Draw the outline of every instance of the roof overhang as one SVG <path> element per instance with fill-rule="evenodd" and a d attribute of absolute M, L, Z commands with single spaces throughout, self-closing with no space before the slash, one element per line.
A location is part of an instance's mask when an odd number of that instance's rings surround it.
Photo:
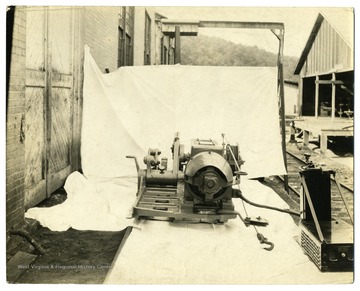
<path fill-rule="evenodd" d="M 307 58 L 307 56 L 316 38 L 317 34 L 320 29 L 322 22 L 323 24 L 324 16 L 320 13 L 319 13 L 314 25 L 307 42 L 304 49 L 303 50 L 298 63 L 294 71 L 294 75 L 298 75 L 300 73 L 303 66 Z"/>

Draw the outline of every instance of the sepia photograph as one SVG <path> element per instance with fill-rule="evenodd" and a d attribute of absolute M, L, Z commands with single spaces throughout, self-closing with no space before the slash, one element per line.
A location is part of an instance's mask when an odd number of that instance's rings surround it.
<path fill-rule="evenodd" d="M 3 6 L 6 17 L 6 44 L 4 162 L 4 224 L 6 271 L 3 283 L 8 286 L 24 286 L 28 284 L 165 285 L 299 285 L 353 286 L 355 278 L 354 178 L 355 158 L 354 126 L 355 114 L 355 6 L 346 1 L 337 5 L 317 6 L 237 5 L 175 3 L 137 5 L 125 0 L 119 3 L 73 4 L 14 4 Z"/>

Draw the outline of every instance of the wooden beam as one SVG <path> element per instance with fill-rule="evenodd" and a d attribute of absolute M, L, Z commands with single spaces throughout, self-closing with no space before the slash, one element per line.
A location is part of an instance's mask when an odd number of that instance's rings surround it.
<path fill-rule="evenodd" d="M 28 269 L 31 268 L 30 266 L 37 257 L 37 255 L 36 255 L 21 251 L 19 251 L 8 261 L 7 266 L 7 279 L 8 283 L 16 283 L 17 279 Z"/>
<path fill-rule="evenodd" d="M 167 19 L 163 18 L 165 19 L 161 19 L 161 23 L 163 24 L 170 25 L 178 26 L 187 25 L 194 25 L 198 26 L 199 25 L 199 21 L 191 20 L 177 20 Z"/>
<path fill-rule="evenodd" d="M 181 36 L 198 36 L 199 21 L 180 21 L 174 20 L 162 19 L 161 22 L 161 30 L 163 34 L 168 36 L 172 38 L 175 37 L 175 30 L 176 26 L 179 26 L 181 31 Z"/>
<path fill-rule="evenodd" d="M 283 23 L 273 22 L 250 22 L 228 21 L 200 21 L 199 23 L 199 27 L 208 28 L 239 28 L 266 29 L 278 29 L 282 30 L 284 29 L 284 25 Z"/>
<path fill-rule="evenodd" d="M 344 85 L 344 82 L 340 80 L 333 80 L 335 79 L 329 80 L 318 80 L 318 78 L 315 82 L 316 84 L 320 84 L 333 85 L 331 84 L 340 85 Z"/>
<path fill-rule="evenodd" d="M 247 28 L 256 29 L 284 30 L 284 23 L 276 22 L 253 22 L 231 21 L 178 21 L 174 20 L 162 19 L 161 21 L 163 29 L 163 33 L 174 33 L 173 27 L 180 26 L 186 28 L 191 28 L 191 32 L 186 29 L 183 30 L 182 35 L 187 32 L 193 35 L 197 35 L 197 27 L 206 28 L 238 28 L 249 29 Z"/>

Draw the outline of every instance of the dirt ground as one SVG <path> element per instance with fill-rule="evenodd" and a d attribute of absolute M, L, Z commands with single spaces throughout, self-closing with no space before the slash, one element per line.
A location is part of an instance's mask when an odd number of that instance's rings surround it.
<path fill-rule="evenodd" d="M 102 284 L 118 249 L 125 231 L 117 232 L 81 231 L 70 229 L 64 232 L 53 232 L 46 228 L 41 227 L 35 232 L 34 236 L 46 251 L 44 255 L 37 258 L 25 271 L 16 283 L 74 283 L 83 284 L 87 283 L 96 284 Z"/>
<path fill-rule="evenodd" d="M 304 146 L 299 138 L 298 143 L 294 144 L 287 143 L 287 151 L 303 159 L 305 153 L 310 153 L 311 155 L 310 160 L 315 164 L 324 166 L 335 171 L 337 180 L 352 189 L 353 189 L 354 165 L 354 156 L 353 139 L 339 138 L 331 140 L 333 142 L 329 142 L 328 149 L 326 154 L 320 153 L 319 142 L 317 139 L 313 139 L 308 146 Z"/>
<path fill-rule="evenodd" d="M 86 284 L 102 284 L 115 256 L 126 230 L 114 232 L 106 231 L 82 231 L 71 229 L 61 232 L 57 232 L 51 231 L 47 228 L 37 225 L 35 231 L 31 233 L 32 237 L 45 249 L 45 255 L 38 255 L 34 262 L 27 266 L 20 266 L 24 270 L 15 283 L 44 284 L 57 284 L 61 283 Z M 21 243 L 15 248 L 8 251 L 7 256 L 8 259 L 20 250 L 29 253 L 38 254 L 36 250 L 25 240 L 13 235 L 12 240 L 16 240 Z M 38 206 L 49 207 L 63 202 L 66 198 L 66 193 L 62 188 Z"/>

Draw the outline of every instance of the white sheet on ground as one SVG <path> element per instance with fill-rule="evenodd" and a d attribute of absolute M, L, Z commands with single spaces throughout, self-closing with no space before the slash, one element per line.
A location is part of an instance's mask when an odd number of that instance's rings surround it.
<path fill-rule="evenodd" d="M 35 219 L 39 221 L 41 225 L 55 231 L 65 231 L 71 227 L 80 230 L 91 230 L 114 231 L 121 230 L 132 224 L 132 220 L 127 219 L 130 213 L 131 207 L 135 199 L 137 183 L 137 177 L 110 178 L 106 179 L 86 179 L 83 175 L 78 172 L 73 172 L 67 179 L 64 187 L 67 193 L 67 199 L 61 204 L 49 208 L 41 207 L 30 208 L 25 214 L 25 217 Z"/>
<path fill-rule="evenodd" d="M 142 230 L 134 229 L 120 253 L 115 259 L 105 281 L 108 284 L 323 284 L 350 283 L 353 279 L 353 273 L 321 273 L 303 252 L 294 237 L 299 235 L 299 229 L 288 214 L 253 207 L 246 205 L 247 210 L 250 216 L 260 215 L 270 221 L 270 225 L 265 228 L 258 227 L 258 231 L 276 245 L 270 252 L 261 249 L 266 246 L 259 244 L 253 227 L 245 227 L 239 219 L 232 220 L 224 225 L 194 224 L 176 223 L 142 220 L 137 226 Z M 272 190 L 256 181 L 247 180 L 242 183 L 243 191 L 249 199 L 261 203 L 283 208 L 288 206 Z M 245 215 L 240 200 L 235 198 L 236 208 Z"/>

